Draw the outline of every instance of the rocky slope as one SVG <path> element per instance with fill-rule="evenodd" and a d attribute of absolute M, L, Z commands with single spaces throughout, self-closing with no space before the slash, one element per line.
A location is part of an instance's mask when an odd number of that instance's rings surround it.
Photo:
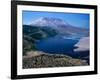
<path fill-rule="evenodd" d="M 89 64 L 85 61 L 87 60 L 76 59 L 66 55 L 54 54 L 50 54 L 38 51 L 30 51 L 26 53 L 28 55 L 23 56 L 23 67 L 24 69 L 31 68 L 37 68 L 52 67 L 61 67 L 76 66 L 85 66 Z"/>

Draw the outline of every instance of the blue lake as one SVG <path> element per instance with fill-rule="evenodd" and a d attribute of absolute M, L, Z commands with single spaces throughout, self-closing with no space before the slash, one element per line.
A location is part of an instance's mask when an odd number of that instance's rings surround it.
<path fill-rule="evenodd" d="M 53 38 L 43 39 L 45 40 L 40 40 L 40 41 L 36 43 L 36 46 L 39 51 L 41 51 L 52 54 L 62 54 L 70 56 L 75 58 L 79 58 L 87 60 L 88 64 L 89 62 L 89 54 L 90 56 L 89 51 L 74 52 L 74 49 L 78 47 L 75 47 L 75 43 L 76 45 L 79 40 L 79 38 L 71 38 L 73 39 L 69 38 L 55 37 L 51 37 Z"/>
<path fill-rule="evenodd" d="M 53 38 L 43 39 L 45 40 L 40 40 L 40 41 L 36 43 L 36 46 L 38 50 L 43 51 L 48 53 L 59 54 L 64 54 L 71 55 L 73 52 L 74 48 L 75 49 L 74 45 L 79 41 L 76 39 L 66 39 L 68 38 L 64 39 L 66 38 L 56 37 L 51 37 Z"/>

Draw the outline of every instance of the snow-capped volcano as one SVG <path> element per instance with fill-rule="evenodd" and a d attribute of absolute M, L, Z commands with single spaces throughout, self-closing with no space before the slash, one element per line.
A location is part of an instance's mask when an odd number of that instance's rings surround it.
<path fill-rule="evenodd" d="M 57 27 L 61 27 L 62 25 L 62 27 L 67 25 L 69 24 L 65 23 L 62 19 L 56 18 L 46 17 L 42 17 L 38 19 L 33 21 L 31 24 L 31 25 L 40 26 L 48 26 Z"/>
<path fill-rule="evenodd" d="M 33 21 L 30 25 L 32 26 L 43 27 L 47 27 L 55 29 L 59 31 L 59 33 L 66 34 L 66 33 L 69 34 L 74 34 L 77 35 L 75 34 L 85 35 L 89 35 L 89 33 L 87 29 L 79 28 L 80 27 L 75 27 L 75 26 L 68 23 L 63 20 L 58 18 L 46 17 L 41 17 Z"/>

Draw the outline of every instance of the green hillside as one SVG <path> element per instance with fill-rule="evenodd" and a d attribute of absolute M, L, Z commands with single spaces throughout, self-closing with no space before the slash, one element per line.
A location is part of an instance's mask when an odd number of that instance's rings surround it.
<path fill-rule="evenodd" d="M 23 55 L 25 55 L 27 51 L 34 50 L 36 50 L 35 43 L 37 41 L 41 40 L 42 39 L 46 39 L 47 38 L 56 36 L 58 33 L 58 31 L 54 29 L 47 27 L 41 27 L 35 26 L 23 25 Z"/>

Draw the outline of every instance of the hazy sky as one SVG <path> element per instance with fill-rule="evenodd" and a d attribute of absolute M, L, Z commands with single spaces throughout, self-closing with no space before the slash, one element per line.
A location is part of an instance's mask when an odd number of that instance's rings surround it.
<path fill-rule="evenodd" d="M 77 27 L 88 28 L 91 26 L 89 24 L 90 18 L 89 14 L 84 14 L 80 13 L 82 14 L 78 13 L 68 13 L 54 12 L 42 12 L 28 11 L 23 11 L 22 15 L 23 23 L 24 24 L 32 24 L 30 23 L 37 19 L 41 17 L 48 17 L 55 18 L 59 18 L 63 20 L 67 23 L 68 23 Z"/>

